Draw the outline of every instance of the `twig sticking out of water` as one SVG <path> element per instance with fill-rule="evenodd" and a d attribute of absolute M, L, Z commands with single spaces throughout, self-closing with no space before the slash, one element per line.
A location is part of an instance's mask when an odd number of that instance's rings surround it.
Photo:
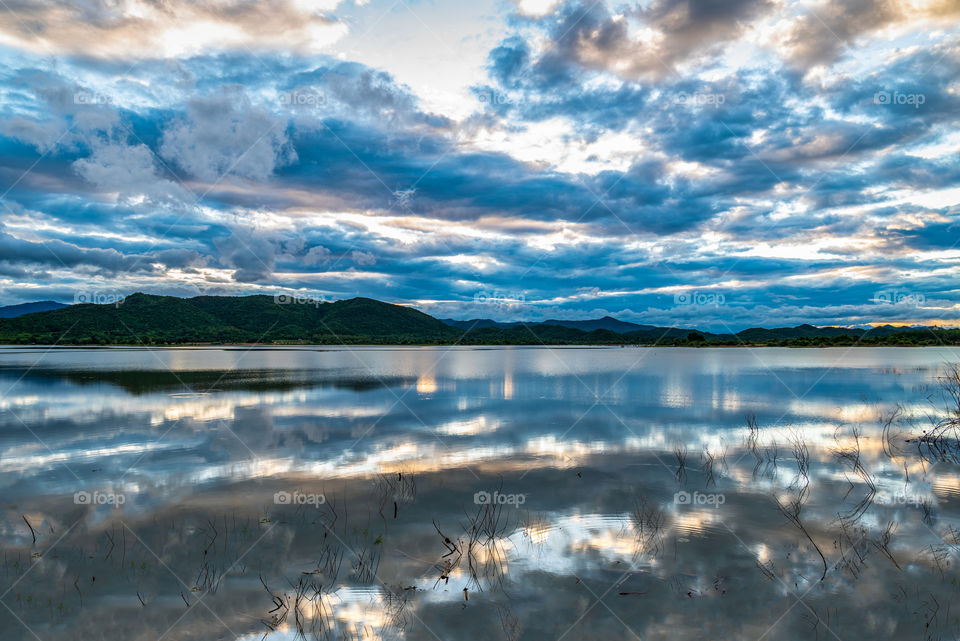
<path fill-rule="evenodd" d="M 440 573 L 434 587 L 442 581 L 447 584 L 453 570 L 466 560 L 466 569 L 472 585 L 477 591 L 484 591 L 481 579 L 502 587 L 506 554 L 502 540 L 513 525 L 509 513 L 505 512 L 503 503 L 496 501 L 488 501 L 478 505 L 475 513 L 465 513 L 467 521 L 459 524 L 463 531 L 463 536 L 455 540 L 444 533 L 434 520 L 434 526 L 446 550 L 437 566 Z M 501 494 L 501 486 L 493 496 Z"/>
<path fill-rule="evenodd" d="M 459 541 L 455 542 L 441 531 L 436 521 L 432 521 L 438 534 L 441 538 L 444 546 L 448 552 L 441 557 L 443 563 L 440 575 L 434 587 L 442 580 L 447 584 L 449 583 L 449 574 L 459 563 L 463 556 Z"/>
<path fill-rule="evenodd" d="M 505 641 L 517 641 L 520 637 L 522 631 L 519 618 L 515 616 L 508 606 L 501 606 L 498 611 L 499 620 Z"/>
<path fill-rule="evenodd" d="M 109 546 L 108 551 L 104 557 L 104 561 L 108 560 L 112 554 L 115 547 L 115 543 L 114 538 L 111 532 L 104 531 L 104 537 L 108 540 Z"/>
<path fill-rule="evenodd" d="M 810 456 L 809 449 L 799 433 L 794 433 L 791 440 L 792 451 L 796 462 L 798 475 L 795 483 L 803 486 L 803 490 L 806 491 L 809 485 Z"/>
<path fill-rule="evenodd" d="M 399 471 L 395 473 L 381 474 L 376 481 L 376 490 L 379 501 L 379 515 L 385 519 L 384 510 L 388 504 L 392 502 L 394 519 L 398 518 L 399 510 L 399 505 L 412 502 L 416 496 L 416 481 L 415 476 Z"/>
<path fill-rule="evenodd" d="M 779 446 L 775 440 L 772 440 L 770 446 L 765 449 L 766 464 L 765 467 L 765 473 L 771 476 L 775 476 L 778 464 Z"/>
<path fill-rule="evenodd" d="M 377 550 L 376 544 L 365 541 L 357 554 L 357 564 L 354 569 L 355 575 L 358 581 L 362 583 L 370 583 L 375 579 L 378 571 L 381 558 Z"/>
<path fill-rule="evenodd" d="M 472 517 L 467 514 L 469 521 L 465 524 L 461 524 L 467 537 L 466 552 L 469 573 L 474 585 L 479 592 L 483 590 L 480 577 L 501 584 L 503 579 L 503 565 L 506 555 L 500 541 L 511 527 L 509 515 L 504 512 L 504 505 L 500 503 L 488 502 L 478 506 L 476 513 Z M 482 562 L 478 560 L 478 552 L 483 551 Z M 502 491 L 502 485 L 496 492 Z"/>
<path fill-rule="evenodd" d="M 799 529 L 813 546 L 823 562 L 823 571 L 820 581 L 824 580 L 827 572 L 827 561 L 822 551 L 801 520 L 801 512 L 809 492 L 809 449 L 799 434 L 794 434 L 792 446 L 798 472 L 797 477 L 792 485 L 796 488 L 796 493 L 793 498 L 785 503 L 781 503 L 780 499 L 775 494 L 774 498 L 780 511 L 793 525 Z"/>
<path fill-rule="evenodd" d="M 635 532 L 637 544 L 637 551 L 635 556 L 644 553 L 648 553 L 655 557 L 661 553 L 663 541 L 663 531 L 665 519 L 664 513 L 644 498 L 640 498 L 637 503 L 631 515 Z"/>
<path fill-rule="evenodd" d="M 331 631 L 328 625 L 328 615 L 322 597 L 322 587 L 301 576 L 296 584 L 288 582 L 293 592 L 292 597 L 287 596 L 288 602 L 292 600 L 292 610 L 294 614 L 295 639 L 307 639 L 308 631 L 311 639 L 329 638 Z"/>
<path fill-rule="evenodd" d="M 760 560 L 756 560 L 756 565 L 760 570 L 768 581 L 770 581 L 776 578 L 775 567 L 773 561 L 769 560 L 765 563 L 761 563 Z"/>
<path fill-rule="evenodd" d="M 36 544 L 36 534 L 33 527 L 27 519 L 25 515 L 21 515 L 24 521 L 27 525 L 32 535 L 33 540 L 33 544 Z"/>
<path fill-rule="evenodd" d="M 867 540 L 867 529 L 852 522 L 841 519 L 839 523 L 840 527 L 840 534 L 835 544 L 840 553 L 840 557 L 835 566 L 849 572 L 854 579 L 859 578 L 866 563 L 866 558 L 869 551 Z"/>
<path fill-rule="evenodd" d="M 701 469 L 706 476 L 705 485 L 708 489 L 712 485 L 716 485 L 714 467 L 715 458 L 708 448 L 704 450 L 703 457 L 703 463 Z"/>
<path fill-rule="evenodd" d="M 890 560 L 897 569 L 902 571 L 901 567 L 894 557 L 889 547 L 893 532 L 896 528 L 895 523 L 889 522 L 878 539 L 871 541 L 874 546 L 885 557 Z"/>
<path fill-rule="evenodd" d="M 759 469 L 764 459 L 759 450 L 759 427 L 757 421 L 756 415 L 747 415 L 746 421 L 749 432 L 746 441 L 746 449 L 752 453 L 756 460 L 753 472 L 753 477 L 756 478 Z"/>
<path fill-rule="evenodd" d="M 211 565 L 209 561 L 205 560 L 202 564 L 195 582 L 195 586 L 205 593 L 216 593 L 223 576 L 218 576 L 218 571 L 215 565 Z"/>
<path fill-rule="evenodd" d="M 942 579 L 943 578 L 945 569 L 949 565 L 950 550 L 946 546 L 940 545 L 937 546 L 931 545 L 926 549 L 930 552 L 930 557 L 937 569 Z"/>
<path fill-rule="evenodd" d="M 409 598 L 407 589 L 394 590 L 386 589 L 385 585 L 386 594 L 385 605 L 386 617 L 390 624 L 399 632 L 403 632 L 412 620 L 412 616 L 407 610 Z"/>
<path fill-rule="evenodd" d="M 687 478 L 686 467 L 686 461 L 688 453 L 685 445 L 674 449 L 674 455 L 677 461 L 678 466 L 675 474 L 678 482 L 685 483 Z"/>
<path fill-rule="evenodd" d="M 920 506 L 923 513 L 922 517 L 922 521 L 928 525 L 932 526 L 934 522 L 935 513 L 933 505 L 929 499 L 925 498 L 920 501 Z"/>
<path fill-rule="evenodd" d="M 849 465 L 851 469 L 868 489 L 867 493 L 845 514 L 839 515 L 840 519 L 855 522 L 860 519 L 872 504 L 877 491 L 873 478 L 862 464 L 860 436 L 862 432 L 859 427 L 852 427 L 853 444 L 848 448 L 839 447 L 834 451 L 839 462 Z M 848 478 L 849 489 L 847 495 L 855 489 L 855 484 Z"/>
<path fill-rule="evenodd" d="M 939 379 L 945 405 L 942 419 L 931 419 L 933 425 L 929 431 L 925 431 L 917 440 L 918 450 L 923 458 L 934 461 L 960 463 L 960 365 L 953 365 L 948 368 L 946 374 Z"/>
<path fill-rule="evenodd" d="M 327 582 L 332 584 L 335 583 L 339 575 L 343 560 L 344 550 L 340 545 L 336 545 L 331 542 L 328 529 L 325 525 L 323 528 L 324 532 L 320 542 L 321 548 L 315 570 L 308 574 L 323 574 Z"/>
<path fill-rule="evenodd" d="M 891 459 L 897 459 L 901 454 L 898 448 L 894 445 L 893 426 L 900 418 L 903 413 L 903 406 L 899 403 L 883 420 L 881 431 L 881 439 L 883 451 L 886 456 Z"/>
<path fill-rule="evenodd" d="M 768 476 L 773 476 L 777 468 L 777 461 L 779 454 L 779 447 L 776 441 L 772 440 L 769 446 L 764 447 L 761 453 L 759 438 L 760 429 L 755 415 L 748 415 L 746 418 L 749 431 L 746 441 L 746 447 L 753 455 L 756 460 L 752 474 L 753 478 L 756 479 L 760 473 L 761 465 L 763 468 L 763 475 Z"/>
<path fill-rule="evenodd" d="M 827 564 L 826 559 L 817 543 L 814 540 L 802 522 L 800 516 L 803 505 L 799 496 L 784 504 L 776 499 L 779 510 L 792 524 L 800 530 L 813 546 L 822 560 L 823 566 L 823 572 L 820 579 L 821 581 L 825 579 L 827 571 Z"/>

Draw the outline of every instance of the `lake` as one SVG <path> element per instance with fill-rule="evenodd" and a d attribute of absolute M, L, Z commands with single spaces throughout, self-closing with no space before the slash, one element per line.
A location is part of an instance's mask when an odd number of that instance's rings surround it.
<path fill-rule="evenodd" d="M 4 639 L 78 640 L 508 639 L 956 639 L 960 633 L 960 586 L 956 569 L 960 544 L 960 476 L 950 438 L 933 447 L 919 436 L 948 414 L 951 397 L 942 385 L 960 356 L 953 348 L 802 349 L 331 347 L 165 349 L 0 347 L 0 627 Z"/>

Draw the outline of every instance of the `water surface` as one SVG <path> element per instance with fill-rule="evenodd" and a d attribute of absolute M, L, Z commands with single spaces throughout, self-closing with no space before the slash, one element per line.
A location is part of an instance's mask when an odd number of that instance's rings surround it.
<path fill-rule="evenodd" d="M 84 349 L 0 347 L 0 626 L 6 639 L 469 639 L 958 638 L 960 597 L 954 564 L 959 542 L 957 466 L 918 450 L 915 437 L 945 414 L 941 378 L 960 355 L 952 348 L 724 349 L 642 348 L 256 348 Z"/>

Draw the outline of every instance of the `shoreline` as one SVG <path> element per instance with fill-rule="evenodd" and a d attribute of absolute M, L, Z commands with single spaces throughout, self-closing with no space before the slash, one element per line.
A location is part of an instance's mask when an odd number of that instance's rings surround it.
<path fill-rule="evenodd" d="M 229 343 L 197 342 L 193 343 L 158 343 L 154 344 L 132 343 L 97 344 L 0 343 L 0 348 L 46 348 L 50 350 L 61 349 L 108 349 L 125 348 L 148 349 L 204 348 L 327 348 L 347 349 L 355 347 L 372 348 L 412 348 L 435 347 L 488 348 L 502 347 L 519 348 L 570 348 L 615 349 L 660 348 L 693 349 L 742 349 L 765 348 L 814 349 L 859 348 L 935 348 L 960 347 L 960 343 L 920 344 L 888 343 L 869 344 L 864 342 L 807 345 L 803 344 L 753 343 L 729 344 L 725 343 L 688 345 L 663 343 L 657 344 L 535 343 L 514 344 L 510 343 L 350 343 Z"/>

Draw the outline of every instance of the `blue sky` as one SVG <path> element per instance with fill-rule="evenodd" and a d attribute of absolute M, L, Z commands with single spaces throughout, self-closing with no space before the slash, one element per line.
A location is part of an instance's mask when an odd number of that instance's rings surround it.
<path fill-rule="evenodd" d="M 960 325 L 960 37 L 960 0 L 731 0 L 618 2 L 357 0 L 88 0 L 77 2 L 6 0 L 0 14 L 0 302 L 92 300 L 139 291 L 175 295 L 281 293 L 337 299 L 359 295 L 410 304 L 439 317 L 517 319 L 616 317 L 650 324 L 682 324 L 720 330 L 762 325 L 900 323 Z"/>

